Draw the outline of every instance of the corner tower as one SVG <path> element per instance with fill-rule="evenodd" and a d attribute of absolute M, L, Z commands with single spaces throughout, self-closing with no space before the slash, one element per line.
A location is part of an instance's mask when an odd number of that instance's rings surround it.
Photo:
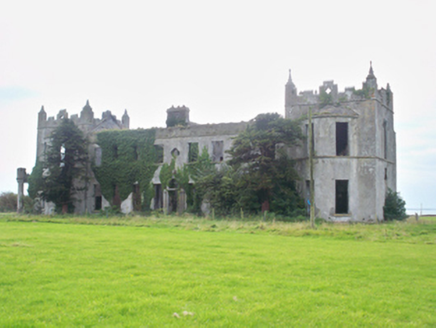
<path fill-rule="evenodd" d="M 313 148 L 315 153 L 314 160 L 315 199 L 316 215 L 330 221 L 348 221 L 375 222 L 383 220 L 383 208 L 385 196 L 388 189 L 396 190 L 396 138 L 394 129 L 393 106 L 393 94 L 390 87 L 378 88 L 376 77 L 371 62 L 368 74 L 360 89 L 348 88 L 341 92 L 332 80 L 324 82 L 319 88 L 319 92 L 307 91 L 296 93 L 296 89 L 290 75 L 286 85 L 285 98 L 286 118 L 297 120 L 302 119 L 301 124 L 302 130 L 308 134 L 308 111 L 312 107 L 313 142 L 310 146 L 306 140 L 301 146 L 290 150 L 296 162 L 296 167 L 302 180 L 299 186 L 302 196 L 308 199 L 310 192 L 308 185 L 310 177 L 309 148 Z"/>
<path fill-rule="evenodd" d="M 292 105 L 296 103 L 297 97 L 297 90 L 295 85 L 292 80 L 291 71 L 291 69 L 289 69 L 289 73 L 288 80 L 285 86 L 285 110 L 286 116 L 288 116 L 292 110 Z"/>

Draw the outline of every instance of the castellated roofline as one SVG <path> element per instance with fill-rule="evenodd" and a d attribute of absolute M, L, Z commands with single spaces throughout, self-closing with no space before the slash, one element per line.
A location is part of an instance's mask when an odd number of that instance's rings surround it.
<path fill-rule="evenodd" d="M 66 118 L 70 118 L 75 124 L 79 126 L 88 125 L 90 130 L 93 127 L 99 126 L 103 121 L 111 120 L 122 129 L 129 129 L 129 117 L 126 110 L 124 111 L 124 115 L 122 116 L 122 120 L 118 120 L 116 116 L 112 114 L 110 110 L 102 111 L 102 119 L 94 118 L 94 113 L 89 103 L 89 100 L 87 100 L 85 105 L 80 113 L 81 114 L 74 114 L 70 116 L 66 109 L 61 109 L 56 116 L 52 116 L 48 117 L 47 116 L 44 106 L 42 106 L 40 111 L 38 114 L 38 128 L 52 127 L 53 128 L 60 124 L 61 121 Z"/>
<path fill-rule="evenodd" d="M 346 87 L 343 92 L 338 90 L 338 85 L 334 83 L 334 80 L 325 80 L 317 90 L 308 90 L 300 91 L 297 95 L 295 85 L 292 81 L 290 75 L 286 85 L 285 106 L 287 108 L 297 105 L 310 104 L 320 104 L 327 100 L 332 103 L 360 101 L 371 99 L 375 99 L 381 102 L 385 106 L 392 109 L 392 92 L 388 83 L 386 88 L 378 88 L 377 81 L 371 62 L 368 74 L 360 89 L 356 89 L 355 87 Z"/>

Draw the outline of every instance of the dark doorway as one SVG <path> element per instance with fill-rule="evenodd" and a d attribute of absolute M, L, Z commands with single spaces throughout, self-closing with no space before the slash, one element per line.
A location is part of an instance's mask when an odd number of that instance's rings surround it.
<path fill-rule="evenodd" d="M 336 124 L 336 155 L 339 156 L 348 156 L 349 154 L 348 139 L 348 123 L 344 123 L 338 122 Z"/>
<path fill-rule="evenodd" d="M 141 209 L 141 198 L 140 187 L 138 183 L 136 183 L 133 185 L 133 189 L 132 191 L 133 195 L 132 199 L 132 203 L 134 211 L 140 211 Z"/>
<path fill-rule="evenodd" d="M 348 212 L 348 180 L 336 180 L 336 214 L 347 214 Z"/>
<path fill-rule="evenodd" d="M 154 185 L 155 189 L 154 206 L 154 210 L 159 209 L 163 207 L 162 203 L 163 195 L 161 184 L 156 184 Z"/>
<path fill-rule="evenodd" d="M 177 196 L 178 184 L 177 182 L 174 178 L 169 181 L 167 191 L 168 189 L 169 203 L 168 210 L 168 214 L 172 213 L 177 211 L 178 195 Z"/>
<path fill-rule="evenodd" d="M 94 210 L 101 210 L 102 208 L 102 200 L 101 189 L 99 184 L 95 184 L 94 187 L 94 199 L 95 201 L 94 206 Z"/>
<path fill-rule="evenodd" d="M 170 190 L 168 191 L 169 199 L 169 203 L 168 214 L 170 214 L 177 211 L 177 190 Z"/>

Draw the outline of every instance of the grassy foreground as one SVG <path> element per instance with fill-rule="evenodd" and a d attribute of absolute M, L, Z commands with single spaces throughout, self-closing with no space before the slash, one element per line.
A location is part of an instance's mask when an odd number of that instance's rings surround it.
<path fill-rule="evenodd" d="M 313 231 L 302 223 L 243 222 L 184 219 L 147 219 L 33 218 L 7 216 L 0 218 L 0 327 L 79 326 L 112 326 L 151 327 L 180 326 L 219 327 L 312 326 L 401 326 L 436 327 L 436 224 L 342 225 L 324 225 Z"/>

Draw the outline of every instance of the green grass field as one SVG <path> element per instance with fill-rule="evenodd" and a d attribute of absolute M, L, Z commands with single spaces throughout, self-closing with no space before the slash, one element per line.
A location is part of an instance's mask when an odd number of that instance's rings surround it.
<path fill-rule="evenodd" d="M 155 327 L 176 326 L 220 327 L 365 326 L 396 327 L 400 326 L 436 327 L 436 223 L 397 223 L 378 225 L 321 225 L 314 232 L 302 223 L 216 221 L 178 218 L 169 219 L 119 218 L 46 218 L 3 216 L 0 220 L 0 327 L 82 326 Z"/>

